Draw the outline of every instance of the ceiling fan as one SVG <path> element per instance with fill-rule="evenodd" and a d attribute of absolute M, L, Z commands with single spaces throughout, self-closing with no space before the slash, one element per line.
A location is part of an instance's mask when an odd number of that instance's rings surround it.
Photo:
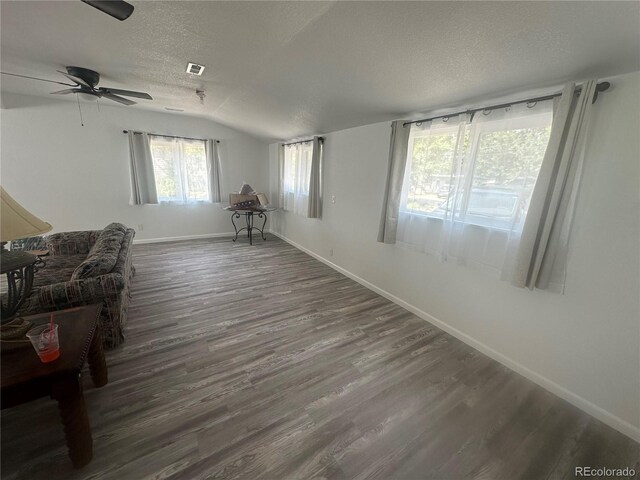
<path fill-rule="evenodd" d="M 124 105 L 134 105 L 136 102 L 124 97 L 131 97 L 151 100 L 153 99 L 148 93 L 104 87 L 97 87 L 100 77 L 99 72 L 84 68 L 72 66 L 68 66 L 65 72 L 57 71 L 75 83 L 71 84 L 39 78 L 2 72 L 3 74 L 8 75 L 65 85 L 73 88 L 64 89 L 51 94 L 64 95 L 74 93 L 80 93 L 94 96 L 98 98 L 106 98 Z"/>
<path fill-rule="evenodd" d="M 121 21 L 125 20 L 131 15 L 134 9 L 134 6 L 122 0 L 80 0 L 83 2 L 115 18 Z"/>

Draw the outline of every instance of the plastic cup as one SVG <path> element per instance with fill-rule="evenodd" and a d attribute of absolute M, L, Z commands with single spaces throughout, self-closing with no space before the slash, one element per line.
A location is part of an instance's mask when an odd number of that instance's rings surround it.
<path fill-rule="evenodd" d="M 25 335 L 28 337 L 37 353 L 42 363 L 47 363 L 55 360 L 60 356 L 58 333 L 58 324 L 53 324 L 51 329 L 51 324 L 44 324 L 33 328 Z"/>

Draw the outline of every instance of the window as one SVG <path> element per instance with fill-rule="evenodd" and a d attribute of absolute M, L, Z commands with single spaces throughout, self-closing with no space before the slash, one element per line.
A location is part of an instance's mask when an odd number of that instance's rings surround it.
<path fill-rule="evenodd" d="M 409 142 L 407 168 L 402 206 L 405 211 L 417 213 L 437 215 L 439 207 L 447 201 L 452 187 L 452 180 L 451 175 L 458 131 L 458 127 L 423 130 L 419 128 L 412 130 Z"/>
<path fill-rule="evenodd" d="M 498 228 L 521 230 L 550 135 L 552 114 L 549 108 L 534 109 L 525 107 L 519 112 L 492 112 L 486 115 L 479 111 L 472 122 L 461 120 L 442 121 L 425 128 L 413 125 L 409 140 L 407 164 L 400 211 L 411 214 L 437 218 L 444 218 L 463 223 Z"/>
<path fill-rule="evenodd" d="M 308 208 L 310 179 L 312 160 L 313 142 L 306 142 L 284 146 L 284 165 L 282 181 L 284 200 L 283 209 L 302 215 L 307 215 Z"/>
<path fill-rule="evenodd" d="M 297 142 L 279 146 L 279 205 L 283 210 L 312 219 L 320 219 L 322 215 L 322 188 L 323 138 L 315 135 L 312 140 Z"/>
<path fill-rule="evenodd" d="M 153 164 L 158 201 L 176 203 L 211 202 L 209 179 L 207 169 L 206 141 L 181 138 L 166 137 L 154 135 L 149 135 L 151 153 Z"/>
<path fill-rule="evenodd" d="M 441 260 L 485 270 L 520 287 L 563 290 L 566 271 L 573 215 L 580 179 L 589 118 L 598 87 L 597 79 L 590 79 L 580 86 L 568 81 L 561 93 L 452 115 L 413 122 L 394 121 L 391 126 L 390 159 L 378 241 L 438 256 Z"/>

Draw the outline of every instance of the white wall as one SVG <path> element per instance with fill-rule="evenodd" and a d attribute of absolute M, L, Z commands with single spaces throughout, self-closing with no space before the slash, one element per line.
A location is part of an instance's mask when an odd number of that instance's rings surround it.
<path fill-rule="evenodd" d="M 466 267 L 440 262 L 431 256 L 376 242 L 387 167 L 390 123 L 382 123 L 325 134 L 324 219 L 312 220 L 286 213 L 279 214 L 272 227 L 280 235 L 436 324 L 625 433 L 640 441 L 640 200 L 640 74 L 634 73 L 612 79 L 614 87 L 596 103 L 585 163 L 583 182 L 576 213 L 565 295 L 519 289 Z M 270 145 L 271 189 L 278 188 L 272 176 L 277 174 L 277 148 Z M 330 204 L 330 195 L 336 195 L 336 204 Z"/>
<path fill-rule="evenodd" d="M 137 230 L 136 240 L 217 234 L 233 231 L 229 214 L 221 210 L 220 205 L 196 205 L 184 206 L 152 205 L 130 206 L 130 178 L 128 140 L 122 129 L 129 129 L 176 135 L 220 139 L 223 201 L 228 198 L 229 192 L 238 190 L 244 180 L 260 191 L 268 189 L 268 144 L 264 141 L 207 120 L 175 114 L 153 112 L 130 108 L 108 106 L 106 101 L 101 103 L 99 113 L 95 102 L 82 102 L 82 110 L 85 126 L 81 127 L 77 103 L 38 97 L 3 94 L 3 108 L 0 112 L 1 133 L 0 142 L 1 163 L 0 168 L 2 186 L 24 207 L 54 226 L 54 231 L 98 229 L 113 221 L 119 221 Z"/>

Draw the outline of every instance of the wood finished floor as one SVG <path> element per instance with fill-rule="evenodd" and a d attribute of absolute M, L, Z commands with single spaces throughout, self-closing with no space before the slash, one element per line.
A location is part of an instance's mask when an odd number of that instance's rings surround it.
<path fill-rule="evenodd" d="M 134 246 L 136 272 L 125 345 L 107 353 L 110 383 L 98 390 L 85 377 L 85 391 L 94 439 L 94 461 L 80 471 L 70 469 L 55 401 L 45 399 L 2 412 L 2 479 L 289 479 L 325 478 L 332 479 L 549 479 L 574 478 L 574 465 L 640 468 L 640 445 L 589 416 L 433 326 L 272 236 L 265 242 L 233 244 L 227 239 L 194 241 Z"/>

